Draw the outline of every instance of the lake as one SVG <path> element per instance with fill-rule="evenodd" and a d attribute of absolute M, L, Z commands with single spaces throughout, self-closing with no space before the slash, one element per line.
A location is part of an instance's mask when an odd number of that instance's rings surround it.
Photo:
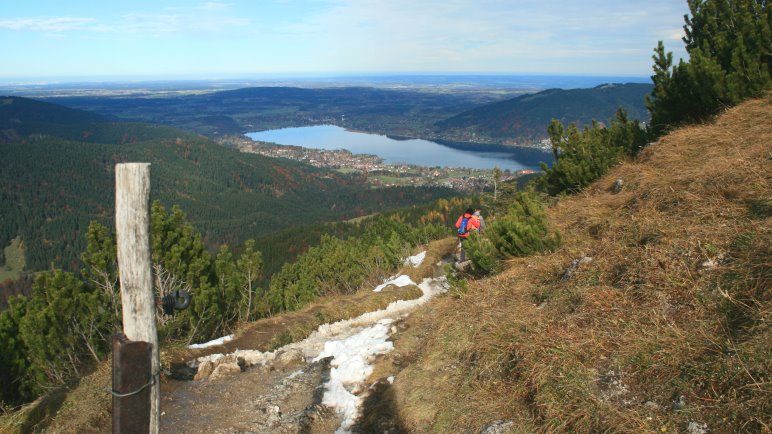
<path fill-rule="evenodd" d="M 341 127 L 330 125 L 278 129 L 247 133 L 246 136 L 258 141 L 326 150 L 346 149 L 356 154 L 371 154 L 379 156 L 388 164 L 404 163 L 429 167 L 439 166 L 448 167 L 462 167 L 478 169 L 491 169 L 498 167 L 503 170 L 538 169 L 540 160 L 551 163 L 552 159 L 551 153 L 530 148 L 495 146 L 485 146 L 486 150 L 470 150 L 475 144 L 453 143 L 443 144 L 421 139 L 397 139 L 380 135 L 349 131 Z"/>

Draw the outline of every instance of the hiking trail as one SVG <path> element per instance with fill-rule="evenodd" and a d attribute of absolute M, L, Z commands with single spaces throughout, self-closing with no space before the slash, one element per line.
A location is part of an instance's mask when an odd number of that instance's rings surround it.
<path fill-rule="evenodd" d="M 269 353 L 243 347 L 226 353 L 213 353 L 212 348 L 234 348 L 234 344 L 250 342 L 251 334 L 272 332 L 252 327 L 226 346 L 227 338 L 198 346 L 205 354 L 186 361 L 185 366 L 194 379 L 186 381 L 175 380 L 167 381 L 162 385 L 161 404 L 161 431 L 180 433 L 335 433 L 363 432 L 357 424 L 363 402 L 368 398 L 378 399 L 377 390 L 394 377 L 379 379 L 372 385 L 366 383 L 372 371 L 374 359 L 394 349 L 390 337 L 399 332 L 401 321 L 412 311 L 448 289 L 442 270 L 443 261 L 425 268 L 423 280 L 418 284 L 405 274 L 394 276 L 372 290 L 378 292 L 392 285 L 398 286 L 417 285 L 423 294 L 417 299 L 394 301 L 384 309 L 366 313 L 350 319 L 322 325 L 304 340 L 289 344 Z M 390 421 L 387 415 L 382 420 L 381 432 L 400 432 L 397 421 Z M 406 259 L 406 267 L 419 267 L 423 261 L 426 251 Z"/>

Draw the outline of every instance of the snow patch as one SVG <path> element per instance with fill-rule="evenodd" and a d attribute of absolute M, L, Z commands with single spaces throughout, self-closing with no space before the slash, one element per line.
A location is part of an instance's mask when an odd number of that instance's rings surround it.
<path fill-rule="evenodd" d="M 411 256 L 405 259 L 404 264 L 406 266 L 418 267 L 422 264 L 426 256 L 427 252 L 423 251 L 413 256 Z"/>
<path fill-rule="evenodd" d="M 198 349 L 207 348 L 212 346 L 221 345 L 233 339 L 234 335 L 229 335 L 205 343 L 199 344 L 193 344 L 188 346 L 189 349 Z"/>
<path fill-rule="evenodd" d="M 266 366 L 284 352 L 299 349 L 307 360 L 319 360 L 326 357 L 332 357 L 329 383 L 325 384 L 323 403 L 336 409 L 343 418 L 342 426 L 335 433 L 347 433 L 359 415 L 361 400 L 357 395 L 364 386 L 364 382 L 373 370 L 371 363 L 377 355 L 388 353 L 393 349 L 393 343 L 388 340 L 390 335 L 396 331 L 393 322 L 419 306 L 428 302 L 431 298 L 448 290 L 448 283 L 445 277 L 434 279 L 427 278 L 417 285 L 422 290 L 422 296 L 412 300 L 398 300 L 391 303 L 384 309 L 363 314 L 358 317 L 329 324 L 322 325 L 305 340 L 289 344 L 272 352 L 261 352 L 257 350 L 238 350 L 228 355 L 216 354 L 200 357 L 188 363 L 192 368 L 205 361 L 216 361 L 225 357 L 235 359 L 242 358 L 250 366 L 259 365 Z M 389 284 L 404 286 L 415 283 L 407 276 L 402 275 L 391 279 L 382 286 Z M 288 375 L 290 379 L 300 374 L 301 370 Z M 394 382 L 393 376 L 387 380 Z"/>
<path fill-rule="evenodd" d="M 375 288 L 372 292 L 379 292 L 383 289 L 389 285 L 394 285 L 399 287 L 403 287 L 409 285 L 416 285 L 409 276 L 405 275 L 401 275 L 395 278 L 391 278 Z"/>
<path fill-rule="evenodd" d="M 341 426 L 336 432 L 340 433 L 345 432 L 353 425 L 359 414 L 362 397 L 354 394 L 359 392 L 363 382 L 371 375 L 374 367 L 370 364 L 375 356 L 389 352 L 393 349 L 393 343 L 388 341 L 392 319 L 382 319 L 373 326 L 365 329 L 354 335 L 342 340 L 328 341 L 325 345 L 324 349 L 313 361 L 317 361 L 327 357 L 334 357 L 331 362 L 330 379 L 326 384 L 322 403 L 337 410 L 344 417 Z"/>
<path fill-rule="evenodd" d="M 335 433 L 340 434 L 347 433 L 359 415 L 361 400 L 356 394 L 361 390 L 363 383 L 372 372 L 373 368 L 370 364 L 376 355 L 385 354 L 393 349 L 393 343 L 387 340 L 391 333 L 393 320 L 424 304 L 436 295 L 447 291 L 448 287 L 447 279 L 442 277 L 437 279 L 424 279 L 418 286 L 423 293 L 420 298 L 412 300 L 399 300 L 391 303 L 384 309 L 363 314 L 355 318 L 321 326 L 304 341 L 287 345 L 282 349 L 297 348 L 316 360 L 332 356 L 330 376 L 329 382 L 325 384 L 325 393 L 323 403 L 336 409 L 343 418 L 342 426 Z"/>

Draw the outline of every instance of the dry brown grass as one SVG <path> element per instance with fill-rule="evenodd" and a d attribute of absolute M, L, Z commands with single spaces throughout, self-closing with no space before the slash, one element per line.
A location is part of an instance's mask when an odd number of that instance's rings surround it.
<path fill-rule="evenodd" d="M 111 359 L 96 367 L 94 371 L 86 375 L 75 384 L 58 388 L 12 414 L 7 415 L 0 419 L 0 433 L 30 433 L 34 432 L 63 433 L 91 433 L 110 432 L 111 420 L 111 397 L 108 391 L 111 383 Z"/>
<path fill-rule="evenodd" d="M 464 432 L 498 419 L 516 420 L 516 432 L 684 432 L 691 422 L 707 424 L 711 432 L 770 432 L 772 413 L 770 306 L 771 254 L 772 98 L 748 102 L 723 114 L 712 124 L 680 129 L 647 148 L 638 159 L 620 165 L 580 195 L 563 200 L 550 210 L 550 220 L 565 238 L 562 248 L 554 254 L 512 260 L 501 275 L 472 283 L 470 291 L 458 299 L 447 297 L 408 320 L 408 331 L 399 338 L 388 369 L 399 373 L 393 389 L 403 423 L 416 432 Z M 568 282 L 560 282 L 562 272 L 572 259 L 592 256 Z M 610 188 L 616 178 L 624 179 L 624 190 L 615 195 Z M 701 265 L 710 259 L 718 265 L 712 268 Z"/>

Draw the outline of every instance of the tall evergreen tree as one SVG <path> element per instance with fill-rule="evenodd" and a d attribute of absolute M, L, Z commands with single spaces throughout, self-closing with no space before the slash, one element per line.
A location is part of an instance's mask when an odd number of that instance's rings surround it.
<path fill-rule="evenodd" d="M 245 242 L 243 251 L 237 262 L 238 269 L 242 278 L 240 284 L 241 297 L 239 310 L 240 314 L 239 320 L 250 321 L 256 314 L 260 316 L 260 308 L 258 308 L 258 303 L 255 283 L 262 277 L 263 269 L 263 264 L 262 255 L 260 251 L 255 250 L 255 241 L 251 239 Z M 267 311 L 261 313 L 267 315 Z"/>
<path fill-rule="evenodd" d="M 0 408 L 5 404 L 16 405 L 31 400 L 39 393 L 40 389 L 28 379 L 27 372 L 29 365 L 29 360 L 27 356 L 27 348 L 21 336 L 20 327 L 21 320 L 26 314 L 28 300 L 24 297 L 19 296 L 10 300 L 8 309 L 0 312 L 0 367 Z"/>
<path fill-rule="evenodd" d="M 86 236 L 87 242 L 86 249 L 81 255 L 81 259 L 85 266 L 81 271 L 84 278 L 89 285 L 103 292 L 110 301 L 111 310 L 114 314 L 117 322 L 121 315 L 120 287 L 118 283 L 117 250 L 115 238 L 105 226 L 93 220 L 89 225 Z"/>
<path fill-rule="evenodd" d="M 772 18 L 769 14 L 766 0 L 688 0 L 691 16 L 685 15 L 685 35 L 683 39 L 689 56 L 689 61 L 681 60 L 677 65 L 673 64 L 672 53 L 666 51 L 661 40 L 655 50 L 652 81 L 654 86 L 651 96 L 647 98 L 647 106 L 651 112 L 653 131 L 660 133 L 669 127 L 680 123 L 700 121 L 747 98 L 759 96 L 772 86 Z"/>

